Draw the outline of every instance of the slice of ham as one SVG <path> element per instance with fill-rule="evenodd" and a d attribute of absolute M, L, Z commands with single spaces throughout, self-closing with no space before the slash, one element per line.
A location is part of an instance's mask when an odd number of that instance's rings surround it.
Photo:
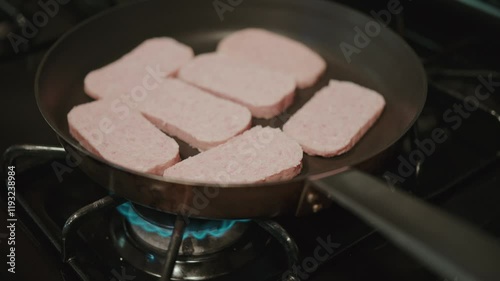
<path fill-rule="evenodd" d="M 351 149 L 363 136 L 376 121 L 379 117 L 384 109 L 385 103 L 383 96 L 372 90 L 351 82 L 331 80 L 329 85 L 319 91 L 300 109 L 287 121 L 283 128 L 284 133 L 296 140 L 307 154 L 328 157 L 339 155 L 344 153 Z"/>
<path fill-rule="evenodd" d="M 221 54 L 216 53 L 200 54 L 179 70 L 178 77 L 182 80 L 206 90 L 218 96 L 238 103 L 248 108 L 254 117 L 261 118 L 271 118 L 283 112 L 293 101 L 295 90 L 295 82 L 293 77 L 269 70 L 244 61 Z"/>
<path fill-rule="evenodd" d="M 141 95 L 144 90 L 148 90 L 161 83 L 165 77 L 175 75 L 179 68 L 193 58 L 194 54 L 191 48 L 171 38 L 165 37 L 159 37 L 146 40 L 130 52 L 126 54 L 119 59 L 98 69 L 94 70 L 87 74 L 84 81 L 84 91 L 90 96 L 96 99 L 114 97 L 122 95 Z"/>
<path fill-rule="evenodd" d="M 218 44 L 217 51 L 232 56 L 244 59 L 250 62 L 258 64 L 272 70 L 291 75 L 295 78 L 298 88 L 305 88 L 313 85 L 326 70 L 326 63 L 324 59 L 304 44 L 284 36 L 261 29 L 253 28 L 248 28 L 236 32 L 226 37 Z"/>
<path fill-rule="evenodd" d="M 219 98 L 186 83 L 176 79 L 166 79 L 160 86 L 150 92 L 138 108 L 148 120 L 160 129 L 171 136 L 175 136 L 191 145 L 201 150 L 206 150 L 223 143 L 235 136 L 250 128 L 251 124 L 251 114 L 247 108 L 233 102 Z"/>
<path fill-rule="evenodd" d="M 221 145 L 186 159 L 179 163 L 165 170 L 164 177 L 171 179 L 220 184 L 254 183 L 285 180 L 289 180 L 301 172 L 303 153 L 301 147 L 293 140 L 285 135 L 281 130 L 268 127 L 257 126 L 251 129 Z"/>
<path fill-rule="evenodd" d="M 91 152 L 113 163 L 136 171 L 159 175 L 166 169 L 179 161 L 179 146 L 173 139 L 163 133 L 136 111 L 116 111 L 109 100 L 100 100 L 74 107 L 67 116 L 71 135 L 79 141 L 81 145 Z"/>

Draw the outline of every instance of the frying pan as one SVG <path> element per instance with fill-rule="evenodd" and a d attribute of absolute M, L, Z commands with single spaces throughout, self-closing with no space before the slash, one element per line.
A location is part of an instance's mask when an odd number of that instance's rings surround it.
<path fill-rule="evenodd" d="M 497 244 L 477 231 L 425 204 L 388 188 L 382 183 L 354 167 L 386 150 L 410 128 L 424 106 L 426 95 L 426 76 L 419 59 L 400 37 L 384 27 L 359 52 L 352 55 L 349 64 L 340 47 L 342 41 L 355 46 L 356 27 L 363 28 L 370 19 L 341 5 L 320 1 L 261 0 L 229 1 L 238 5 L 219 16 L 212 1 L 147 1 L 118 7 L 87 20 L 65 35 L 48 51 L 39 68 L 35 84 L 37 102 L 42 115 L 58 135 L 63 146 L 78 163 L 80 168 L 93 179 L 111 192 L 135 203 L 166 212 L 193 217 L 217 219 L 264 218 L 288 214 L 302 215 L 323 209 L 332 200 L 342 205 L 374 225 L 394 241 L 446 275 L 492 280 L 500 276 L 500 272 L 494 264 Z M 384 96 L 387 104 L 380 119 L 351 151 L 338 157 L 327 158 L 304 156 L 304 168 L 300 175 L 289 181 L 258 184 L 234 185 L 215 185 L 193 182 L 183 182 L 137 172 L 115 165 L 84 149 L 69 133 L 66 114 L 76 105 L 91 101 L 83 92 L 83 79 L 88 72 L 115 60 L 147 38 L 158 36 L 170 36 L 192 47 L 197 54 L 214 50 L 219 40 L 232 32 L 249 26 L 260 27 L 294 38 L 306 44 L 319 53 L 328 63 L 327 72 L 313 88 L 297 91 L 295 104 L 282 116 L 268 120 L 253 119 L 253 124 L 267 125 L 279 127 L 319 89 L 327 84 L 329 79 L 349 80 L 376 90 Z M 195 151 L 179 140 L 181 157 L 195 155 Z M 455 244 L 465 238 L 475 246 L 460 247 Z M 421 226 L 423 214 L 426 218 L 427 230 Z"/>
<path fill-rule="evenodd" d="M 176 181 L 132 171 L 115 165 L 85 150 L 68 132 L 67 113 L 76 105 L 92 101 L 83 91 L 83 79 L 88 72 L 111 62 L 130 50 L 147 38 L 158 36 L 170 36 L 192 47 L 197 54 L 214 50 L 220 39 L 234 31 L 250 26 L 262 27 L 291 37 L 303 42 L 321 54 L 328 63 L 328 71 L 314 87 L 297 92 L 295 104 L 282 116 L 269 120 L 254 119 L 253 124 L 281 126 L 288 115 L 292 114 L 306 102 L 317 90 L 325 86 L 331 78 L 353 81 L 378 91 L 384 95 L 387 105 L 381 117 L 375 125 L 348 154 L 332 158 L 312 157 L 305 155 L 303 172 L 292 181 L 259 185 L 252 184 L 218 188 L 218 196 L 209 199 L 211 203 L 193 216 L 211 218 L 230 218 L 271 217 L 295 212 L 305 183 L 312 176 L 361 163 L 387 149 L 409 129 L 420 113 L 426 98 L 426 79 L 424 71 L 413 51 L 396 35 L 385 28 L 361 53 L 352 56 L 352 62 L 348 64 L 339 47 L 341 42 L 353 43 L 355 26 L 364 26 L 368 19 L 341 6 L 320 2 L 310 4 L 305 1 L 249 1 L 241 4 L 232 13 L 226 12 L 222 23 L 212 3 L 192 1 L 177 3 L 157 1 L 147 1 L 113 10 L 84 23 L 65 36 L 52 47 L 41 64 L 36 82 L 36 96 L 42 114 L 57 133 L 64 144 L 85 160 L 79 166 L 98 182 L 115 193 L 137 203 L 176 214 L 181 203 L 190 206 L 194 194 L 207 192 L 203 184 Z M 179 141 L 181 157 L 185 158 L 198 152 Z"/>

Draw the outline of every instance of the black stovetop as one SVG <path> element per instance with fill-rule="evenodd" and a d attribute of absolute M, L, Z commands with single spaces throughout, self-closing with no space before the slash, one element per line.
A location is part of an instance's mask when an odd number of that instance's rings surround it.
<path fill-rule="evenodd" d="M 497 202 L 500 194 L 500 121 L 495 112 L 500 112 L 500 90 L 492 91 L 491 96 L 482 103 L 480 108 L 462 116 L 452 112 L 445 119 L 444 114 L 455 105 L 463 104 L 464 98 L 472 94 L 480 82 L 479 75 L 500 82 L 500 75 L 497 71 L 500 59 L 496 52 L 499 46 L 491 34 L 494 24 L 470 18 L 465 24 L 457 10 L 455 15 L 449 10 L 446 19 L 441 15 L 447 6 L 437 6 L 433 9 L 421 3 L 413 3 L 415 8 L 405 10 L 402 23 L 394 23 L 393 27 L 403 32 L 407 40 L 422 58 L 429 76 L 429 90 L 427 103 L 415 126 L 397 145 L 394 153 L 376 175 L 393 183 L 398 187 L 468 221 L 496 237 L 500 237 L 500 206 Z M 81 280 L 81 276 L 88 276 L 90 280 L 117 280 L 124 273 L 129 277 L 123 280 L 154 280 L 134 270 L 118 253 L 111 242 L 111 219 L 121 216 L 114 208 L 90 219 L 84 223 L 75 237 L 74 258 L 68 264 L 61 261 L 61 228 L 71 214 L 87 204 L 106 196 L 106 192 L 77 169 L 65 174 L 62 181 L 58 180 L 52 163 L 66 163 L 63 154 L 56 153 L 43 155 L 24 155 L 16 158 L 16 195 L 18 202 L 16 208 L 16 274 L 7 273 L 6 267 L 0 271 L 1 280 Z M 444 280 L 392 245 L 370 227 L 338 206 L 334 206 L 317 214 L 302 218 L 284 217 L 277 220 L 290 234 L 300 249 L 299 264 L 312 256 L 319 239 L 329 239 L 336 245 L 326 262 L 310 272 L 302 272 L 302 280 L 410 280 Z M 14 144 L 29 143 L 45 145 L 57 145 L 57 140 L 36 109 L 32 88 L 35 69 L 46 46 L 36 51 L 4 59 L 0 64 L 0 75 L 4 81 L 0 95 L 4 106 L 0 120 L 4 131 L 0 145 L 1 151 Z M 258 258 L 241 270 L 217 280 L 280 280 L 286 268 L 286 254 L 276 239 L 272 239 Z M 442 128 L 449 137 L 445 142 L 436 145 L 435 150 L 410 175 L 402 177 L 398 169 L 403 159 L 409 159 L 409 154 L 416 149 L 414 139 L 428 139 L 436 128 Z M 0 250 L 4 266 L 8 250 L 7 229 L 0 230 Z M 377 3 L 351 3 L 357 8 L 367 12 L 386 2 Z M 2 190 L 0 220 L 6 224 L 6 193 Z M 425 10 L 426 16 L 424 25 L 422 14 Z"/>

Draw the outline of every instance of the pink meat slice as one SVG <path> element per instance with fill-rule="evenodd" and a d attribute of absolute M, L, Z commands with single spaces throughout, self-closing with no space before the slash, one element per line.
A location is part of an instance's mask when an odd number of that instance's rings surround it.
<path fill-rule="evenodd" d="M 285 180 L 289 180 L 301 172 L 303 153 L 300 145 L 284 134 L 281 130 L 268 127 L 257 126 L 219 146 L 186 159 L 179 163 L 165 170 L 164 177 L 179 180 L 222 184 L 251 183 Z"/>
<path fill-rule="evenodd" d="M 217 47 L 217 51 L 232 56 L 242 58 L 270 69 L 291 75 L 295 78 L 298 88 L 305 88 L 313 85 L 325 71 L 326 67 L 326 63 L 323 58 L 308 47 L 301 43 L 284 36 L 261 29 L 253 28 L 248 28 L 234 33 L 221 40 Z"/>
<path fill-rule="evenodd" d="M 146 118 L 161 130 L 170 135 L 175 136 L 189 144 L 201 150 L 206 150 L 223 143 L 235 136 L 250 128 L 251 124 L 251 114 L 248 109 L 238 104 L 214 96 L 202 90 L 176 79 L 165 79 L 167 80 L 154 90 L 150 92 L 143 102 L 139 104 L 139 109 Z"/>
<path fill-rule="evenodd" d="M 141 90 L 150 88 L 162 82 L 164 77 L 175 75 L 179 68 L 193 58 L 194 54 L 191 48 L 171 38 L 165 37 L 159 37 L 146 40 L 130 52 L 126 54 L 119 59 L 103 67 L 88 73 L 84 81 L 84 90 L 90 96 L 97 99 L 103 98 L 114 97 L 125 94 L 129 95 L 134 94 L 139 95 Z"/>
<path fill-rule="evenodd" d="M 339 155 L 344 153 L 351 149 L 363 136 L 376 121 L 381 114 L 385 105 L 385 101 L 382 95 L 374 91 L 351 82 L 331 80 L 329 85 L 319 91 L 300 109 L 289 119 L 283 128 L 284 133 L 296 140 L 307 154 L 328 157 Z"/>
<path fill-rule="evenodd" d="M 208 91 L 218 96 L 238 103 L 248 108 L 254 117 L 261 118 L 271 118 L 283 112 L 293 101 L 295 90 L 295 82 L 293 77 L 263 68 L 250 63 L 221 54 L 215 53 L 209 53 L 197 56 L 191 61 L 180 69 L 178 77 L 185 81 Z"/>
<path fill-rule="evenodd" d="M 115 113 L 111 104 L 106 100 L 100 100 L 74 107 L 67 116 L 71 135 L 80 142 L 83 147 L 107 160 L 116 164 L 136 171 L 159 175 L 166 169 L 179 161 L 179 146 L 173 139 L 163 133 L 136 111 L 131 111 Z"/>

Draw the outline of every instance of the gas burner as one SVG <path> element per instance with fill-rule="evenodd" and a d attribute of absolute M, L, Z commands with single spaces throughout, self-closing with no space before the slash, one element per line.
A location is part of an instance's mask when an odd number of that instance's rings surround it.
<path fill-rule="evenodd" d="M 217 252 L 231 245 L 241 237 L 248 227 L 248 220 L 206 220 L 186 218 L 189 223 L 184 233 L 183 240 L 179 253 L 181 255 L 202 255 Z M 130 234 L 144 245 L 159 253 L 163 253 L 168 250 L 175 220 L 175 216 L 130 203 L 125 203 L 118 207 L 119 212 L 128 219 Z"/>
<path fill-rule="evenodd" d="M 264 249 L 271 239 L 270 235 L 251 221 L 243 220 L 206 220 L 189 218 L 189 223 L 185 230 L 182 242 L 173 271 L 172 278 L 176 280 L 203 280 L 210 279 L 230 273 L 255 259 Z M 115 246 L 125 260 L 136 268 L 159 278 L 163 269 L 175 219 L 176 216 L 129 203 L 125 203 L 116 208 L 122 216 L 116 215 L 112 218 L 111 232 Z"/>

